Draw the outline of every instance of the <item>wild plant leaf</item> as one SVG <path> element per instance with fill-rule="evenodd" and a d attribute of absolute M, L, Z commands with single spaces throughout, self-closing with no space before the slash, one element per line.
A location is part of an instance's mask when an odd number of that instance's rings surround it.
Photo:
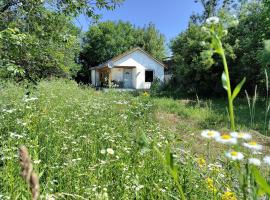
<path fill-rule="evenodd" d="M 243 79 L 235 88 L 232 95 L 232 100 L 234 100 L 239 93 L 246 80 L 246 78 L 243 78 Z"/>
<path fill-rule="evenodd" d="M 224 89 L 227 90 L 228 89 L 227 86 L 227 78 L 225 72 L 226 71 L 223 71 L 221 79 L 222 79 L 222 84 Z"/>
<path fill-rule="evenodd" d="M 256 182 L 260 187 L 261 190 L 265 192 L 269 195 L 270 195 L 270 186 L 265 179 L 260 173 L 258 169 L 255 167 L 252 168 L 252 173 L 254 177 Z"/>
<path fill-rule="evenodd" d="M 263 191 L 260 187 L 257 192 L 257 195 L 260 196 L 264 195 L 265 194 L 264 189 Z"/>
<path fill-rule="evenodd" d="M 174 164 L 172 152 L 171 154 L 170 149 L 171 148 L 167 147 L 166 152 L 166 162 L 169 168 L 170 167 L 172 170 L 174 168 Z"/>

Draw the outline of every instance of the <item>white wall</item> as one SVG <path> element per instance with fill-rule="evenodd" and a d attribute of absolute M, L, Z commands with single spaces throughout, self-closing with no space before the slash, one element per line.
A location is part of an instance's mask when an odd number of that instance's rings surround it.
<path fill-rule="evenodd" d="M 154 71 L 154 77 L 159 78 L 163 83 L 164 79 L 164 67 L 156 61 L 151 58 L 140 50 L 138 50 L 118 60 L 113 63 L 114 66 L 136 66 L 136 67 L 133 71 L 133 80 L 134 88 L 139 89 L 149 89 L 151 85 L 151 83 L 145 82 L 145 70 L 150 69 Z"/>

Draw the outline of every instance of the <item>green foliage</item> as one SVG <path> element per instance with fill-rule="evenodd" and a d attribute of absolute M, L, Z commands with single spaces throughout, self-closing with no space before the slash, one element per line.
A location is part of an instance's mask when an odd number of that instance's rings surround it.
<path fill-rule="evenodd" d="M 117 21 L 119 22 L 106 21 L 108 22 L 102 22 L 90 27 L 86 33 L 83 39 L 83 49 L 80 55 L 80 59 L 83 64 L 83 70 L 79 74 L 79 79 L 86 79 L 85 82 L 89 77 L 89 67 L 96 66 L 116 56 L 133 48 L 137 47 L 141 47 L 155 57 L 159 59 L 163 59 L 165 52 L 165 40 L 163 35 L 159 33 L 155 26 L 151 23 L 143 28 L 138 28 L 127 22 Z"/>
<path fill-rule="evenodd" d="M 1 112 L 0 129 L 0 146 L 4 151 L 0 151 L 0 183 L 1 189 L 0 194 L 2 198 L 19 199 L 29 199 L 29 192 L 20 175 L 17 154 L 17 149 L 20 144 L 26 145 L 34 162 L 34 167 L 40 176 L 41 195 L 43 199 L 56 198 L 60 199 L 69 198 L 65 195 L 75 198 L 79 196 L 88 199 L 103 199 L 104 195 L 109 199 L 162 199 L 177 195 L 176 187 L 171 178 L 167 176 L 167 171 L 162 165 L 155 153 L 150 147 L 152 143 L 159 142 L 161 151 L 167 142 L 174 142 L 172 133 L 164 127 L 160 126 L 155 120 L 153 111 L 154 105 L 151 99 L 143 96 L 135 97 L 129 93 L 110 92 L 106 93 L 98 92 L 88 88 L 80 88 L 75 82 L 66 80 L 55 80 L 51 81 L 42 81 L 37 85 L 35 90 L 31 90 L 31 96 L 27 97 L 23 86 L 11 83 L 1 84 L 0 108 Z M 193 187 L 190 180 L 195 181 L 200 188 L 204 188 L 204 182 L 198 174 L 186 173 L 191 179 L 178 179 L 183 183 L 190 198 L 196 199 L 196 191 L 186 189 Z M 188 172 L 190 167 L 195 165 L 188 159 L 188 164 L 181 164 L 182 169 Z M 114 154 L 105 153 L 108 148 L 114 149 Z M 144 141 L 149 141 L 149 148 L 140 149 L 145 146 Z M 208 193 L 201 191 L 205 199 L 209 199 Z M 179 160 L 175 158 L 175 167 L 179 166 Z M 175 151 L 180 157 L 180 148 Z"/>
<path fill-rule="evenodd" d="M 228 66 L 231 66 L 231 73 L 232 85 L 235 86 L 242 81 L 242 77 L 246 76 L 246 83 L 243 88 L 252 93 L 254 89 L 254 85 L 258 85 L 259 89 L 262 90 L 265 84 L 264 75 L 264 70 L 267 59 L 267 53 L 263 49 L 265 40 L 269 39 L 270 29 L 269 6 L 269 1 L 248 2 L 244 1 L 237 4 L 237 9 L 228 10 L 216 8 L 214 13 L 217 13 L 221 21 L 228 21 L 228 33 L 224 32 L 223 43 L 227 57 Z M 200 22 L 191 22 L 187 30 L 180 34 L 171 42 L 171 46 L 173 54 L 175 73 L 174 71 L 175 80 L 173 83 L 177 89 L 182 87 L 181 93 L 186 92 L 193 95 L 197 94 L 201 96 L 219 96 L 224 94 L 221 86 L 217 84 L 220 79 L 219 73 L 222 74 L 221 60 L 217 58 L 209 48 L 208 44 L 202 43 L 205 34 L 200 30 L 201 24 L 205 22 L 206 17 Z M 232 17 L 233 13 L 238 20 L 238 24 Z M 217 62 L 213 63 L 214 58 Z M 237 26 L 231 26 L 237 24 Z"/>
<path fill-rule="evenodd" d="M 253 167 L 252 169 L 252 173 L 254 177 L 257 184 L 259 185 L 261 193 L 268 193 L 266 194 L 270 195 L 270 186 L 266 179 L 265 178 L 256 167 Z"/>
<path fill-rule="evenodd" d="M 80 49 L 80 44 L 79 37 L 80 31 L 75 26 L 72 21 L 74 17 L 82 13 L 86 14 L 90 17 L 96 18 L 97 15 L 94 11 L 98 9 L 114 9 L 122 0 L 107 1 L 103 0 L 97 0 L 90 3 L 85 0 L 72 1 L 54 0 L 2 0 L 0 4 L 1 15 L 0 16 L 0 76 L 5 78 L 12 77 L 17 80 L 21 80 L 26 78 L 33 81 L 41 78 L 54 76 L 63 77 L 73 77 L 81 67 L 76 62 Z"/>
<path fill-rule="evenodd" d="M 33 11 L 40 6 L 42 6 L 46 5 L 46 7 L 58 13 L 64 14 L 66 16 L 73 16 L 71 17 L 77 16 L 80 14 L 85 14 L 89 17 L 94 18 L 98 18 L 99 16 L 95 11 L 99 9 L 106 9 L 111 10 L 115 8 L 120 5 L 123 1 L 124 0 L 114 0 L 110 1 L 102 0 L 96 0 L 89 2 L 91 1 L 85 0 L 78 0 L 74 1 L 66 0 L 1 0 L 0 5 L 0 9 L 1 13 L 8 12 L 14 9 L 19 9 L 23 7 L 28 8 L 28 12 L 29 10 Z"/>
<path fill-rule="evenodd" d="M 214 63 L 212 58 L 213 52 L 212 50 L 208 50 L 209 45 L 202 41 L 204 41 L 206 33 L 201 30 L 201 27 L 191 23 L 186 32 L 182 33 L 171 42 L 171 48 L 173 53 L 174 65 L 174 73 L 175 81 L 173 84 L 178 88 L 182 88 L 181 92 L 189 94 L 195 94 L 207 96 L 217 92 L 223 91 L 221 85 L 216 81 L 220 79 L 220 73 L 222 72 L 222 68 L 216 66 L 220 66 L 220 63 Z"/>
<path fill-rule="evenodd" d="M 79 51 L 78 32 L 71 22 L 64 17 L 58 14 L 52 13 L 46 11 L 42 19 L 37 19 L 30 22 L 35 28 L 30 31 L 24 31 L 25 27 L 30 25 L 24 21 L 18 28 L 13 22 L 9 25 L 16 28 L 7 28 L 2 31 L 1 43 L 1 69 L 3 77 L 8 77 L 10 73 L 9 69 L 11 64 L 25 73 L 16 74 L 17 78 L 21 78 L 34 79 L 51 76 L 70 76 L 75 73 L 79 68 L 79 67 L 74 60 Z M 57 24 L 61 24 L 61 27 Z"/>

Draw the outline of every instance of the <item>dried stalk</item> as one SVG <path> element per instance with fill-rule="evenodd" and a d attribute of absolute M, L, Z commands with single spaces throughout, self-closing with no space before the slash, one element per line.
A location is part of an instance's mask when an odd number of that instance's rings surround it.
<path fill-rule="evenodd" d="M 25 146 L 21 146 L 19 150 L 19 155 L 21 167 L 21 174 L 24 179 L 29 186 L 32 194 L 32 200 L 37 200 L 39 196 L 39 188 L 40 190 L 39 184 L 39 180 L 38 176 L 33 170 L 33 165 L 27 149 Z"/>

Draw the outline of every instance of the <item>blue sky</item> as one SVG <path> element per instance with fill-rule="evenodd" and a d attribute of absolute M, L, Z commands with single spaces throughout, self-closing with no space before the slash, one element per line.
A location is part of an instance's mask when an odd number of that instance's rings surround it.
<path fill-rule="evenodd" d="M 127 0 L 119 7 L 112 11 L 103 10 L 101 13 L 103 16 L 100 21 L 112 20 L 115 21 L 119 20 L 128 21 L 137 26 L 142 27 L 150 22 L 153 22 L 161 33 L 165 35 L 167 42 L 176 36 L 181 32 L 187 28 L 190 15 L 194 12 L 196 13 L 201 12 L 202 8 L 198 3 L 194 3 L 194 0 Z M 76 20 L 76 24 L 85 31 L 86 31 L 91 23 L 90 24 L 90 20 L 83 16 Z"/>

